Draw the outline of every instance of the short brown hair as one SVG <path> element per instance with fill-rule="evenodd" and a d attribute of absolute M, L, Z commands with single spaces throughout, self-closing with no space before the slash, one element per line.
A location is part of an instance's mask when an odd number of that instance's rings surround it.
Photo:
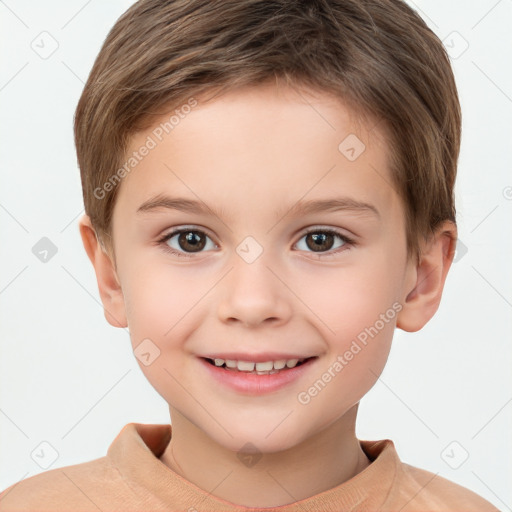
<path fill-rule="evenodd" d="M 408 250 L 417 254 L 419 237 L 428 237 L 443 220 L 456 221 L 453 193 L 460 142 L 461 116 L 456 87 L 448 56 L 440 40 L 405 2 L 396 0 L 140 0 L 121 16 L 108 35 L 95 62 L 77 106 L 75 118 L 75 140 L 81 176 L 85 209 L 101 241 L 111 234 L 111 220 L 118 188 L 112 179 L 124 160 L 129 138 L 155 115 L 186 103 L 192 97 L 215 90 L 222 92 L 284 78 L 289 83 L 333 94 L 360 110 L 383 122 L 390 142 L 392 179 L 405 207 Z"/>

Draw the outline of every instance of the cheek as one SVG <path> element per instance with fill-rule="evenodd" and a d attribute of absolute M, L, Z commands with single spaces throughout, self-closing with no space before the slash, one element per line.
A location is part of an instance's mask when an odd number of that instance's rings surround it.
<path fill-rule="evenodd" d="M 308 278 L 308 283 L 304 285 L 301 292 L 303 297 L 308 297 L 304 301 L 316 316 L 323 321 L 329 338 L 334 337 L 339 340 L 345 340 L 357 337 L 359 333 L 372 326 L 387 312 L 392 321 L 386 318 L 386 328 L 389 323 L 394 324 L 395 311 L 393 307 L 398 297 L 396 282 L 397 278 L 395 269 L 385 261 L 376 259 L 365 264 L 361 262 L 357 265 L 323 273 L 317 273 Z M 386 331 L 379 321 L 380 330 Z"/>
<path fill-rule="evenodd" d="M 183 391 L 177 382 L 183 382 L 187 370 L 181 366 L 184 348 L 181 340 L 186 340 L 186 331 L 191 328 L 187 323 L 190 319 L 191 309 L 205 291 L 197 289 L 198 298 L 190 290 L 191 282 L 178 273 L 166 274 L 163 266 L 147 265 L 144 268 L 140 267 L 132 272 L 129 281 L 123 288 L 132 348 L 140 368 L 147 379 L 158 393 L 169 403 L 182 395 Z"/>
<path fill-rule="evenodd" d="M 157 270 L 157 267 L 145 266 L 144 270 L 140 268 L 131 273 L 129 282 L 123 288 L 123 292 L 130 331 L 132 335 L 132 342 L 136 344 L 140 339 L 147 338 L 158 340 L 167 339 L 171 334 L 174 327 L 191 307 L 195 294 L 190 292 L 190 282 L 174 273 L 172 278 Z"/>
<path fill-rule="evenodd" d="M 357 265 L 341 268 L 336 273 L 331 271 L 323 277 L 319 275 L 308 284 L 316 283 L 314 287 L 310 286 L 306 302 L 311 309 L 322 321 L 323 336 L 327 342 L 330 363 L 339 362 L 330 371 L 338 376 L 332 389 L 337 388 L 351 401 L 356 402 L 375 382 L 385 365 L 390 351 L 397 315 L 401 308 L 398 298 L 396 283 L 398 266 L 393 264 L 391 259 L 380 257 L 361 258 Z"/>
<path fill-rule="evenodd" d="M 325 363 L 298 397 L 300 404 L 308 405 L 307 410 L 311 415 L 321 417 L 321 423 L 328 423 L 343 414 L 360 400 L 373 386 L 384 369 L 390 350 L 397 316 L 402 306 L 395 300 L 392 284 L 382 282 L 382 273 L 375 268 L 363 273 L 350 272 L 350 277 L 330 284 L 328 297 L 317 294 L 312 298 L 323 324 L 328 325 L 322 330 L 328 352 Z M 371 286 L 373 278 L 379 286 Z"/>

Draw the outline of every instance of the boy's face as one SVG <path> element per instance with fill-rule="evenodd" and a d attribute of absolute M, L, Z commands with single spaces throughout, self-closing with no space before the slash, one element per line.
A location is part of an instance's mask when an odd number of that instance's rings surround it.
<path fill-rule="evenodd" d="M 152 128 L 133 136 L 127 154 L 137 151 L 151 138 L 157 143 L 122 182 L 113 214 L 113 234 L 118 278 L 122 291 L 122 307 L 115 314 L 127 322 L 134 350 L 148 353 L 140 364 L 143 373 L 170 406 L 171 414 L 185 419 L 225 447 L 237 451 L 250 440 L 261 452 L 284 450 L 307 440 L 335 421 L 345 421 L 380 375 L 387 359 L 399 310 L 415 283 L 415 267 L 407 257 L 404 209 L 391 184 L 388 147 L 380 130 L 359 122 L 341 102 L 328 96 L 264 86 L 238 91 L 193 108 L 160 142 L 153 131 L 171 115 L 159 119 Z M 255 355 L 267 353 L 315 358 L 294 379 L 279 388 L 259 391 L 234 389 L 220 378 L 219 372 L 205 362 L 204 357 L 232 353 Z M 139 210 L 142 205 L 158 196 L 188 200 L 205 208 L 205 212 L 162 207 Z M 340 201 L 341 208 L 300 211 L 297 207 L 316 201 Z M 178 227 L 187 231 L 166 241 L 158 242 Z M 331 235 L 325 230 L 336 230 L 341 236 Z"/>

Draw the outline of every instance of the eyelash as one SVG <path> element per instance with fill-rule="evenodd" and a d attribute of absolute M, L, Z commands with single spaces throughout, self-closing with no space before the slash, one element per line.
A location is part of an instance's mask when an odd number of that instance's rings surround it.
<path fill-rule="evenodd" d="M 308 251 L 320 258 L 324 258 L 336 255 L 340 252 L 347 250 L 356 245 L 355 241 L 339 231 L 331 228 L 313 228 L 303 233 L 299 240 L 312 233 L 319 234 L 317 233 L 328 234 L 340 238 L 344 243 L 342 246 L 334 250 L 330 250 L 322 253 L 322 252 L 315 253 L 314 251 Z M 191 258 L 195 254 L 200 254 L 202 251 L 198 253 L 192 253 L 180 252 L 170 247 L 167 243 L 170 239 L 177 235 L 190 232 L 199 233 L 206 236 L 211 239 L 203 230 L 192 227 L 188 228 L 180 228 L 168 233 L 158 240 L 157 243 L 165 251 L 179 257 Z"/>

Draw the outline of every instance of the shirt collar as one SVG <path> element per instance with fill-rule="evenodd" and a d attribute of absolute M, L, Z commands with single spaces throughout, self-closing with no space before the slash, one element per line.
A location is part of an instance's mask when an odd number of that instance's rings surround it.
<path fill-rule="evenodd" d="M 163 463 L 159 459 L 171 439 L 172 427 L 168 424 L 151 424 L 129 423 L 121 431 L 109 447 L 107 456 L 126 481 L 152 495 L 158 500 L 175 509 L 203 511 L 216 511 L 245 512 L 249 510 L 255 512 L 259 510 L 268 512 L 269 508 L 255 508 L 236 505 L 213 495 L 185 479 Z M 392 441 L 387 439 L 378 441 L 360 441 L 361 447 L 371 461 L 370 465 L 361 472 L 342 484 L 305 499 L 290 504 L 271 508 L 279 512 L 329 511 L 341 509 L 351 511 L 377 509 L 384 503 L 393 485 L 398 469 L 401 464 Z"/>

